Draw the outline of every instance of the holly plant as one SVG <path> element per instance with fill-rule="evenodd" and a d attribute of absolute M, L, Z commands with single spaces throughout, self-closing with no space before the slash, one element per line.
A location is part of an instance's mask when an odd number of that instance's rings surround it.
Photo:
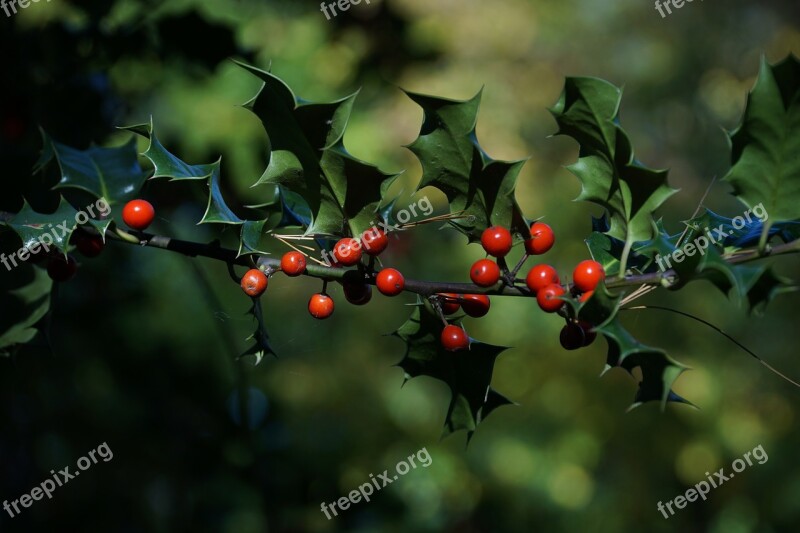
<path fill-rule="evenodd" d="M 689 403 L 671 389 L 686 367 L 659 348 L 645 345 L 621 324 L 620 315 L 635 299 L 655 290 L 677 290 L 704 279 L 753 310 L 760 310 L 778 294 L 797 289 L 796 282 L 777 276 L 766 258 L 800 251 L 800 61 L 792 55 L 776 65 L 763 63 L 738 128 L 729 133 L 732 166 L 723 178 L 748 215 L 731 218 L 706 210 L 698 211 L 679 234 L 669 234 L 656 212 L 678 191 L 668 184 L 668 171 L 649 168 L 636 159 L 632 141 L 620 123 L 621 89 L 597 78 L 568 78 L 551 112 L 560 134 L 573 138 L 580 148 L 578 160 L 568 167 L 583 187 L 578 199 L 601 206 L 604 215 L 587 223 L 586 255 L 571 272 L 559 272 L 543 261 L 531 266 L 531 257 L 549 253 L 556 243 L 556 228 L 523 213 L 515 197 L 516 182 L 524 162 L 492 160 L 476 139 L 476 124 L 481 94 L 464 101 L 407 93 L 425 114 L 418 138 L 408 146 L 423 167 L 417 190 L 432 186 L 447 196 L 448 212 L 404 221 L 395 215 L 404 206 L 392 185 L 398 177 L 350 155 L 343 142 L 356 94 L 328 103 L 313 103 L 298 97 L 274 74 L 242 63 L 242 69 L 262 82 L 259 92 L 244 106 L 262 122 L 267 137 L 267 166 L 253 186 L 274 192 L 273 200 L 244 209 L 225 198 L 221 161 L 190 165 L 161 144 L 154 122 L 127 127 L 133 138 L 121 147 L 74 149 L 44 134 L 42 156 L 34 172 L 58 171 L 61 202 L 54 213 L 38 213 L 26 202 L 18 213 L 2 213 L 0 224 L 20 237 L 24 249 L 15 260 L 38 256 L 36 275 L 11 291 L 19 304 L 10 321 L 4 318 L 0 349 L 6 355 L 44 329 L 53 285 L 67 281 L 76 274 L 75 249 L 86 258 L 98 255 L 108 243 L 134 244 L 223 261 L 252 304 L 255 329 L 244 355 L 259 363 L 266 354 L 273 354 L 261 304 L 274 277 L 306 276 L 320 280 L 321 290 L 309 297 L 308 312 L 318 320 L 332 318 L 337 304 L 328 292 L 328 284 L 341 283 L 345 299 L 352 305 L 368 305 L 375 287 L 386 298 L 413 292 L 417 296 L 409 318 L 392 333 L 406 348 L 399 365 L 408 379 L 427 375 L 447 383 L 452 395 L 445 419 L 444 434 L 466 429 L 468 437 L 495 408 L 513 402 L 491 387 L 494 361 L 506 348 L 471 338 L 462 323 L 463 316 L 482 317 L 490 313 L 491 297 L 527 297 L 545 313 L 556 313 L 565 320 L 559 339 L 566 350 L 581 349 L 603 336 L 607 345 L 606 369 L 621 368 L 639 380 L 632 407 L 649 401 Z M 472 283 L 452 283 L 410 279 L 380 259 L 382 252 L 392 245 L 391 235 L 430 223 L 441 224 L 483 247 L 487 255 L 468 268 Z M 146 233 L 157 211 L 141 194 L 146 180 L 201 181 L 208 191 L 201 223 L 219 232 L 234 229 L 239 239 L 237 249 Z M 75 192 L 91 197 L 109 208 L 81 218 Z M 145 165 L 136 152 L 136 136 L 146 138 Z M 286 251 L 282 258 L 265 253 L 269 240 Z M 506 262 L 512 252 L 521 256 L 515 263 Z"/>

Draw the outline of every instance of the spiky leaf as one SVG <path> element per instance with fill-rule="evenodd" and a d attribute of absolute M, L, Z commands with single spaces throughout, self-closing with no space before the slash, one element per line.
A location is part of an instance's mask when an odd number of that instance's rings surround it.
<path fill-rule="evenodd" d="M 312 219 L 306 230 L 307 234 L 341 235 L 346 232 L 354 236 L 360 235 L 372 225 L 386 189 L 395 176 L 383 173 L 376 167 L 355 158 L 344 147 L 344 134 L 357 93 L 333 103 L 308 103 L 296 97 L 288 86 L 272 74 L 252 66 L 240 64 L 264 83 L 258 92 L 245 106 L 259 117 L 267 133 L 269 161 L 267 168 L 257 184 L 278 185 L 297 194 L 310 208 Z"/>
<path fill-rule="evenodd" d="M 551 111 L 559 127 L 557 134 L 570 136 L 580 144 L 579 161 L 567 168 L 581 180 L 582 189 L 578 199 L 595 203 L 607 209 L 610 219 L 609 235 L 630 245 L 638 241 L 646 241 L 655 237 L 653 214 L 676 190 L 668 186 L 667 171 L 655 170 L 646 167 L 636 160 L 631 142 L 619 122 L 619 109 L 622 91 L 606 81 L 594 78 L 567 78 L 562 95 Z"/>
<path fill-rule="evenodd" d="M 16 270 L 11 275 L 4 273 L 0 278 L 0 286 L 2 290 L 0 297 L 0 308 L 4 309 L 0 316 L 0 356 L 5 356 L 12 352 L 15 346 L 30 342 L 38 332 L 36 325 L 47 313 L 50 308 L 50 293 L 52 286 L 52 282 L 44 269 L 27 266 Z"/>
<path fill-rule="evenodd" d="M 107 148 L 94 146 L 86 150 L 80 150 L 58 143 L 43 132 L 43 153 L 36 168 L 40 169 L 55 159 L 59 166 L 61 177 L 56 189 L 74 188 L 87 192 L 98 198 L 104 198 L 112 207 L 123 204 L 137 197 L 146 179 L 147 174 L 139 164 L 136 149 L 135 137 L 121 147 Z"/>
<path fill-rule="evenodd" d="M 642 377 L 631 409 L 650 401 L 659 401 L 663 410 L 668 402 L 690 403 L 672 391 L 671 387 L 680 374 L 688 368 L 670 357 L 663 350 L 646 346 L 634 338 L 621 324 L 618 316 L 601 326 L 595 329 L 605 337 L 608 343 L 607 363 L 604 372 L 617 367 L 622 368 L 632 375 L 635 368 L 640 367 Z"/>
<path fill-rule="evenodd" d="M 769 215 L 768 225 L 774 222 L 800 219 L 800 60 L 791 54 L 779 64 L 769 65 L 762 59 L 758 78 L 755 85 L 749 94 L 741 125 L 729 135 L 732 154 L 732 167 L 724 179 L 732 185 L 736 196 L 749 208 L 762 204 Z"/>
<path fill-rule="evenodd" d="M 259 365 L 265 355 L 269 354 L 278 357 L 271 345 L 269 336 L 264 321 L 263 311 L 260 300 L 254 298 L 253 305 L 249 311 L 253 317 L 256 324 L 256 329 L 252 335 L 246 339 L 254 341 L 253 345 L 239 357 L 255 356 L 255 365 Z"/>
<path fill-rule="evenodd" d="M 487 344 L 473 340 L 469 350 L 453 353 L 443 349 L 440 342 L 442 323 L 436 313 L 427 306 L 420 304 L 414 309 L 410 319 L 392 334 L 406 342 L 406 354 L 398 365 L 404 370 L 406 380 L 420 376 L 429 376 L 444 382 L 449 386 L 452 395 L 444 426 L 444 436 L 459 430 L 466 430 L 470 439 L 478 424 L 490 414 L 496 407 L 513 403 L 490 387 L 495 360 L 506 348 Z"/>
<path fill-rule="evenodd" d="M 475 132 L 481 92 L 469 100 L 459 101 L 411 93 L 406 94 L 424 110 L 424 120 L 419 137 L 407 147 L 419 158 L 424 172 L 418 189 L 432 185 L 442 191 L 448 198 L 451 213 L 463 212 L 463 218 L 451 221 L 452 225 L 467 236 L 471 242 L 478 241 L 483 230 L 492 225 L 499 225 L 510 229 L 524 238 L 529 238 L 529 227 L 515 198 L 516 180 L 525 161 L 500 161 L 491 159 L 479 145 Z"/>
<path fill-rule="evenodd" d="M 42 250 L 42 246 L 52 247 L 66 255 L 70 239 L 78 224 L 76 218 L 79 212 L 61 197 L 57 210 L 52 213 L 38 213 L 25 201 L 21 210 L 8 221 L 0 223 L 6 225 L 14 231 L 22 240 L 22 246 L 29 250 L 34 249 Z"/>

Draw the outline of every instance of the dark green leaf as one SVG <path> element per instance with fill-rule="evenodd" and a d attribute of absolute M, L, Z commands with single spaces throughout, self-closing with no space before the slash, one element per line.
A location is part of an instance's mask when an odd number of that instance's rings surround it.
<path fill-rule="evenodd" d="M 253 305 L 248 313 L 253 315 L 256 325 L 256 331 L 246 340 L 253 340 L 254 344 L 239 357 L 255 356 L 255 365 L 259 364 L 265 355 L 270 354 L 277 357 L 276 353 L 273 349 L 270 343 L 270 339 L 264 321 L 263 311 L 260 300 L 254 298 Z"/>
<path fill-rule="evenodd" d="M 662 221 L 654 222 L 654 237 L 648 241 L 636 243 L 633 247 L 634 252 L 631 263 L 642 272 L 650 272 L 661 268 L 659 265 L 659 260 L 663 264 L 663 257 L 669 257 L 676 249 L 676 244 L 680 235 L 670 236 L 668 232 L 664 229 Z"/>
<path fill-rule="evenodd" d="M 257 184 L 278 185 L 295 193 L 306 202 L 312 215 L 312 219 L 306 230 L 307 234 L 339 235 L 348 232 L 355 237 L 372 226 L 387 186 L 396 176 L 383 173 L 376 167 L 352 157 L 344 148 L 344 134 L 352 109 L 356 94 L 335 102 L 319 104 L 300 101 L 280 79 L 270 73 L 251 66 L 240 65 L 263 81 L 259 93 L 244 105 L 260 118 L 268 136 L 269 164 Z"/>
<path fill-rule="evenodd" d="M 221 188 L 221 159 L 211 164 L 190 165 L 167 151 L 158 139 L 151 120 L 150 126 L 139 125 L 121 128 L 141 135 L 149 139 L 150 143 L 143 155 L 149 159 L 154 167 L 154 174 L 152 178 L 167 178 L 172 181 L 181 180 L 206 180 L 209 191 L 209 196 L 206 211 L 200 223 L 213 223 L 239 225 L 245 222 L 235 214 L 226 203 Z"/>
<path fill-rule="evenodd" d="M 610 217 L 609 235 L 630 245 L 638 241 L 648 241 L 655 237 L 653 214 L 676 190 L 667 185 L 667 171 L 649 169 L 637 161 L 629 138 L 619 124 L 619 108 L 621 100 L 621 90 L 609 83 L 596 78 L 567 78 L 562 95 L 551 111 L 559 126 L 558 135 L 568 135 L 580 143 L 579 161 L 567 168 L 581 180 L 582 190 L 577 199 L 592 202 L 606 208 Z"/>
<path fill-rule="evenodd" d="M 146 174 L 139 164 L 136 149 L 135 137 L 123 146 L 112 148 L 92 147 L 86 150 L 78 150 L 56 142 L 43 132 L 44 150 L 36 168 L 41 168 L 55 158 L 60 168 L 61 178 L 55 189 L 73 188 L 83 190 L 99 198 L 103 198 L 112 206 L 122 205 L 137 197 L 146 179 Z"/>
<path fill-rule="evenodd" d="M 800 219 L 800 61 L 791 55 L 779 63 L 770 67 L 763 58 L 756 84 L 749 94 L 741 125 L 729 134 L 732 153 L 732 167 L 724 179 L 733 186 L 735 195 L 746 205 L 752 208 L 762 203 L 770 217 L 768 223 Z"/>
<path fill-rule="evenodd" d="M 35 212 L 28 203 L 24 201 L 23 208 L 12 219 L 4 223 L 14 231 L 22 240 L 22 246 L 30 250 L 31 247 L 38 248 L 37 243 L 41 243 L 46 246 L 55 248 L 66 255 L 70 238 L 77 226 L 76 217 L 79 212 L 61 197 L 59 207 L 55 212 L 46 214 Z"/>
<path fill-rule="evenodd" d="M 448 197 L 451 213 L 463 212 L 464 217 L 453 221 L 452 225 L 467 236 L 472 243 L 478 241 L 483 230 L 492 225 L 499 225 L 510 229 L 524 238 L 530 238 L 529 227 L 515 198 L 515 188 L 518 175 L 525 161 L 499 161 L 491 159 L 480 147 L 475 132 L 481 93 L 466 101 L 459 101 L 411 93 L 406 94 L 424 110 L 424 120 L 419 137 L 408 147 L 419 159 L 423 169 L 423 175 L 418 189 L 433 185 Z"/>
<path fill-rule="evenodd" d="M 671 388 L 674 382 L 687 367 L 669 357 L 663 350 L 652 348 L 641 343 L 622 327 L 618 317 L 595 329 L 605 337 L 608 343 L 607 363 L 604 373 L 610 369 L 619 367 L 624 369 L 633 376 L 633 370 L 637 367 L 641 369 L 642 378 L 631 409 L 650 401 L 659 401 L 663 410 L 668 402 L 690 403 L 673 392 Z"/>
<path fill-rule="evenodd" d="M 35 326 L 47 313 L 50 308 L 50 293 L 52 286 L 52 282 L 44 269 L 34 267 L 27 265 L 16 270 L 11 274 L 3 274 L 0 278 L 0 307 L 3 311 L 0 315 L 0 355 L 7 355 L 15 346 L 30 342 L 39 331 Z"/>
<path fill-rule="evenodd" d="M 507 348 L 487 344 L 473 340 L 469 350 L 455 353 L 444 350 L 441 346 L 440 337 L 443 326 L 437 314 L 427 306 L 420 304 L 415 309 L 408 321 L 393 334 L 406 343 L 406 353 L 402 361 L 397 365 L 405 371 L 406 380 L 420 376 L 429 376 L 447 383 L 451 391 L 452 397 L 444 425 L 444 436 L 459 430 L 466 430 L 470 439 L 478 424 L 492 411 L 498 406 L 513 403 L 490 388 L 495 359 Z"/>

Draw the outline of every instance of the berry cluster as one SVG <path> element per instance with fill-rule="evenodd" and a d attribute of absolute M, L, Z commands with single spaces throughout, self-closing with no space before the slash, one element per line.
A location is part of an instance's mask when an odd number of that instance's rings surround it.
<path fill-rule="evenodd" d="M 350 238 L 343 238 L 334 245 L 332 255 L 335 261 L 333 267 L 348 267 L 358 265 L 361 270 L 368 269 L 379 291 L 384 295 L 393 296 L 400 294 L 405 288 L 405 279 L 400 272 L 392 268 L 385 268 L 374 274 L 372 270 L 372 262 L 367 267 L 361 262 L 364 255 L 375 257 L 381 254 L 389 245 L 388 235 L 382 230 L 374 228 L 363 233 L 360 239 Z M 372 299 L 372 287 L 365 279 L 359 280 L 346 279 L 342 281 L 343 289 L 346 300 L 354 305 L 365 305 Z M 259 297 L 266 291 L 268 284 L 268 275 L 260 269 L 250 269 L 241 280 L 242 290 L 249 296 L 255 298 Z M 326 319 L 332 315 L 335 307 L 333 298 L 325 292 L 326 282 L 321 293 L 313 294 L 308 303 L 308 310 L 311 316 L 318 319 Z M 307 272 L 307 260 L 305 255 L 298 251 L 290 251 L 283 255 L 280 262 L 280 271 L 290 277 L 297 277 Z"/>
<path fill-rule="evenodd" d="M 529 256 L 544 254 L 552 248 L 555 242 L 554 232 L 546 223 L 534 222 L 530 229 L 531 238 L 524 241 L 525 254 L 519 264 L 513 271 L 509 271 L 505 258 L 512 249 L 513 239 L 509 230 L 499 226 L 490 227 L 484 231 L 481 237 L 482 247 L 488 255 L 495 257 L 497 261 L 487 258 L 476 261 L 470 269 L 470 277 L 473 283 L 479 287 L 490 288 L 502 281 L 505 286 L 517 287 L 516 274 Z M 546 264 L 539 264 L 530 269 L 524 281 L 530 295 L 535 297 L 540 308 L 547 313 L 561 313 L 568 321 L 561 334 L 561 344 L 567 349 L 574 349 L 591 344 L 596 336 L 590 324 L 576 320 L 563 311 L 567 289 L 562 285 L 556 269 Z M 435 303 L 445 324 L 441 337 L 441 345 L 450 352 L 469 348 L 469 338 L 463 329 L 448 323 L 445 316 L 453 314 L 462 306 L 469 316 L 476 316 L 468 311 L 462 300 L 464 296 L 449 294 L 439 294 Z M 602 265 L 590 259 L 578 264 L 573 272 L 572 296 L 578 297 L 581 304 L 588 299 L 599 282 L 606 278 Z M 479 316 L 488 313 L 489 301 L 486 295 L 468 295 L 472 298 L 481 297 L 486 299 L 485 310 Z"/>

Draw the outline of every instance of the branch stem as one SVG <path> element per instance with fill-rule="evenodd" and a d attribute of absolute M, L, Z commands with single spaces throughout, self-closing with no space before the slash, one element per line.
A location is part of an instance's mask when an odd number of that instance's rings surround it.
<path fill-rule="evenodd" d="M 204 257 L 222 261 L 231 265 L 250 267 L 252 259 L 248 256 L 238 256 L 235 250 L 223 248 L 215 244 L 204 244 L 137 232 L 132 240 L 108 231 L 109 240 L 172 251 L 191 257 Z M 517 285 L 509 285 L 486 288 L 469 283 L 460 283 L 416 280 L 405 278 L 405 291 L 418 294 L 424 297 L 440 293 L 476 294 L 531 297 L 530 292 Z M 677 277 L 676 271 L 670 271 L 632 275 L 607 281 L 607 287 L 611 289 L 619 289 L 628 287 L 661 286 L 663 280 Z M 768 248 L 765 255 L 761 254 L 757 248 L 743 251 L 726 259 L 731 264 L 738 264 L 778 255 L 800 252 L 800 239 L 791 242 Z M 347 276 L 352 276 L 347 269 L 322 265 L 309 264 L 304 275 L 326 281 L 341 281 Z M 281 259 L 269 256 L 262 256 L 257 261 L 258 267 L 278 270 Z M 364 279 L 366 283 L 375 284 L 375 272 L 367 272 Z"/>

